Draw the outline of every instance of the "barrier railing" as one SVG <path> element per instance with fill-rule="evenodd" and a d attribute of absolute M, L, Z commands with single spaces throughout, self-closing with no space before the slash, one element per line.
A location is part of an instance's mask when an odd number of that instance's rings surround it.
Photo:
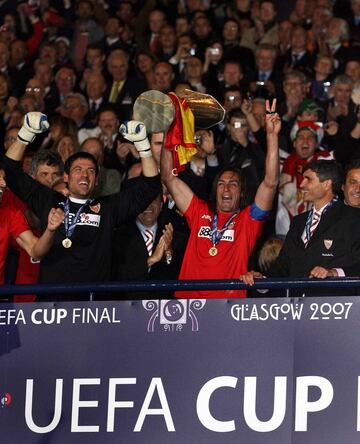
<path fill-rule="evenodd" d="M 290 289 L 335 288 L 360 288 L 360 278 L 352 278 L 334 278 L 320 279 L 298 278 L 290 279 L 286 278 L 266 279 L 257 279 L 254 286 L 250 287 L 238 280 L 176 280 L 150 281 L 96 282 L 64 284 L 65 283 L 26 285 L 6 285 L 0 286 L 0 297 L 15 294 L 35 294 L 39 295 L 48 294 L 80 294 L 88 293 L 91 300 L 96 293 L 147 292 L 151 293 L 169 291 L 221 290 L 254 289 L 252 290 L 277 289 L 285 289 L 289 291 Z M 260 293 L 258 297 L 264 297 Z"/>

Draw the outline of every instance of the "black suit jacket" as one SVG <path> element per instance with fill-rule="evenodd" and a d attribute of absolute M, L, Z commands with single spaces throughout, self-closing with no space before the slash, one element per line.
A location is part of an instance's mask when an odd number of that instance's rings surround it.
<path fill-rule="evenodd" d="M 149 271 L 147 264 L 148 254 L 145 242 L 140 231 L 134 222 L 119 227 L 115 232 L 114 251 L 113 261 L 114 267 L 114 279 L 122 281 L 133 280 L 140 281 L 177 279 L 179 273 L 186 244 L 185 236 L 175 231 L 173 239 L 173 258 L 170 264 L 163 260 L 153 265 Z M 122 297 L 132 299 L 149 297 L 152 293 L 134 293 L 130 292 Z M 153 250 L 154 252 L 162 233 L 162 226 L 159 224 L 155 238 Z M 164 297 L 163 293 L 153 294 L 158 298 Z M 168 292 L 166 292 L 166 298 L 172 295 Z"/>
<path fill-rule="evenodd" d="M 277 61 L 277 65 L 282 73 L 283 72 L 288 69 L 301 71 L 308 75 L 310 75 L 315 62 L 315 58 L 310 52 L 306 51 L 300 59 L 295 62 L 293 61 L 291 47 L 284 55 L 279 57 Z"/>
<path fill-rule="evenodd" d="M 140 94 L 148 89 L 146 83 L 140 79 L 136 78 L 128 77 L 125 81 L 123 86 L 118 96 L 115 104 L 114 104 L 118 117 L 120 121 L 130 120 L 133 108 L 134 103 L 136 99 Z M 108 90 L 105 94 L 106 100 L 108 101 L 110 96 L 113 82 L 112 83 L 112 79 L 108 84 L 109 86 Z"/>
<path fill-rule="evenodd" d="M 327 268 L 342 268 L 347 276 L 360 276 L 360 232 L 359 228 L 360 218 L 360 213 L 358 209 L 347 206 L 339 200 L 329 208 L 323 215 L 306 248 L 301 238 L 304 230 L 309 212 L 298 215 L 292 221 L 290 228 L 279 256 L 270 268 L 269 272 L 266 273 L 268 277 L 308 277 L 312 269 L 316 266 L 321 266 Z"/>

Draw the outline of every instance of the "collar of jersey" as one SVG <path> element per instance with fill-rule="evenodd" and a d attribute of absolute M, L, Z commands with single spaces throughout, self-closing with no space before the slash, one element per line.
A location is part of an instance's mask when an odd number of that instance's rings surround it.
<path fill-rule="evenodd" d="M 82 199 L 71 197 L 69 195 L 69 200 L 73 203 L 80 204 L 84 204 L 89 200 L 87 199 Z"/>

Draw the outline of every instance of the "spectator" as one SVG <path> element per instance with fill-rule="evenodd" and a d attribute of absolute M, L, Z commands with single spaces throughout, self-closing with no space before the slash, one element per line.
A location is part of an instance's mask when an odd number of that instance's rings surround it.
<path fill-rule="evenodd" d="M 311 86 L 311 94 L 313 99 L 318 101 L 325 102 L 329 100 L 329 93 L 331 77 L 333 72 L 333 61 L 331 57 L 327 55 L 321 55 L 321 54 L 317 56 L 316 61 L 314 67 L 315 75 L 312 81 Z"/>
<path fill-rule="evenodd" d="M 296 26 L 292 29 L 291 36 L 291 46 L 285 54 L 281 57 L 279 57 L 278 62 L 282 71 L 285 72 L 293 70 L 303 71 L 304 73 L 311 74 L 312 69 L 314 64 L 314 60 L 313 56 L 307 49 L 307 33 L 306 29 L 301 26 Z"/>
<path fill-rule="evenodd" d="M 193 35 L 194 42 L 196 46 L 196 53 L 199 57 L 203 58 L 205 53 L 206 48 L 208 47 L 210 43 L 213 38 L 213 31 L 211 23 L 209 19 L 206 15 L 199 15 L 198 17 L 194 17 L 192 25 Z"/>
<path fill-rule="evenodd" d="M 279 42 L 278 37 L 278 25 L 275 21 L 277 13 L 275 5 L 271 0 L 263 0 L 260 2 L 259 17 L 255 19 L 255 26 L 245 30 L 240 41 L 240 45 L 255 51 L 257 45 L 264 43 L 277 46 Z"/>
<path fill-rule="evenodd" d="M 345 169 L 345 180 L 342 186 L 342 190 L 344 195 L 344 203 L 352 207 L 360 208 L 360 160 L 354 160 L 347 165 Z"/>
<path fill-rule="evenodd" d="M 185 81 L 189 83 L 193 91 L 197 91 L 202 93 L 206 93 L 206 89 L 203 83 L 203 68 L 202 61 L 197 56 L 192 56 L 187 59 L 184 71 L 184 75 Z"/>
<path fill-rule="evenodd" d="M 290 225 L 291 219 L 295 216 L 309 210 L 312 203 L 307 200 L 303 194 L 301 189 L 301 185 L 303 181 L 303 173 L 307 165 L 312 161 L 322 159 L 332 159 L 333 157 L 329 152 L 319 149 L 318 135 L 314 126 L 310 126 L 310 122 L 305 122 L 305 126 L 300 127 L 297 132 L 293 144 L 294 152 L 286 158 L 280 178 L 279 193 L 280 193 L 277 213 L 276 234 L 280 236 L 286 235 Z"/>
<path fill-rule="evenodd" d="M 74 70 L 71 68 L 65 67 L 61 67 L 55 75 L 55 80 L 56 88 L 53 95 L 53 101 L 52 106 L 58 106 L 64 102 L 66 97 L 69 93 L 73 93 L 75 88 L 76 78 Z"/>
<path fill-rule="evenodd" d="M 96 21 L 94 15 L 94 5 L 91 0 L 79 0 L 76 6 L 75 12 L 77 17 L 78 17 L 74 25 L 74 29 L 72 41 L 72 59 L 75 67 L 78 71 L 82 71 L 86 52 L 87 45 L 98 42 L 104 37 L 104 30 Z"/>
<path fill-rule="evenodd" d="M 154 74 L 155 76 L 155 89 L 160 91 L 164 93 L 171 91 L 173 81 L 175 77 L 173 70 L 172 65 L 166 62 L 158 62 L 155 66 Z"/>
<path fill-rule="evenodd" d="M 53 149 L 55 153 L 59 155 L 63 163 L 65 163 L 68 158 L 74 154 L 79 150 L 79 145 L 76 137 L 75 136 L 67 135 L 66 134 L 59 138 L 59 139 L 54 145 Z"/>
<path fill-rule="evenodd" d="M 162 201 L 161 196 L 157 196 L 153 201 L 145 210 L 137 216 L 136 220 L 121 227 L 115 232 L 116 240 L 115 258 L 114 263 L 118 264 L 115 270 L 115 280 L 128 280 L 147 281 L 157 279 L 177 279 L 181 263 L 182 256 L 184 249 L 184 245 L 180 243 L 180 233 L 174 233 L 171 223 L 163 225 L 160 217 L 162 205 Z M 143 298 L 147 294 L 129 293 L 123 296 L 131 299 L 138 298 Z M 171 293 L 167 293 L 167 297 L 171 297 Z"/>
<path fill-rule="evenodd" d="M 88 113 L 88 103 L 86 99 L 82 94 L 78 93 L 69 93 L 65 98 L 64 103 L 60 106 L 59 110 L 62 116 L 71 119 L 75 123 L 77 128 L 80 129 L 88 127 L 88 122 L 86 121 L 86 117 Z"/>
<path fill-rule="evenodd" d="M 170 61 L 171 57 L 175 55 L 176 51 L 176 46 L 177 40 L 175 30 L 173 26 L 169 24 L 166 24 L 161 27 L 159 34 L 159 46 L 158 44 L 159 49 L 156 53 L 157 58 L 162 61 Z"/>
<path fill-rule="evenodd" d="M 33 179 L 45 186 L 52 188 L 54 182 L 58 180 L 63 174 L 64 165 L 60 156 L 56 153 L 50 151 L 44 150 L 40 150 L 36 152 L 31 161 L 29 173 Z"/>
<path fill-rule="evenodd" d="M 256 63 L 255 79 L 250 84 L 250 90 L 255 93 L 255 96 L 264 98 L 273 97 L 281 92 L 281 76 L 275 67 L 276 53 L 277 55 L 276 47 L 268 44 L 263 44 L 258 46 L 255 52 L 255 65 Z"/>
<path fill-rule="evenodd" d="M 88 103 L 88 107 L 89 111 L 86 119 L 88 122 L 88 126 L 95 127 L 97 114 L 101 107 L 103 107 L 106 105 L 106 101 L 104 97 L 105 92 L 107 87 L 105 77 L 99 72 L 94 71 L 87 76 L 85 88 L 86 88 L 86 94 Z"/>
<path fill-rule="evenodd" d="M 103 166 L 104 154 L 103 148 L 102 144 L 100 140 L 96 138 L 87 138 L 82 144 L 79 151 L 89 153 L 96 159 L 99 169 L 96 187 L 94 193 L 95 198 L 106 196 L 120 192 L 121 177 L 119 171 L 115 169 L 108 169 Z"/>
<path fill-rule="evenodd" d="M 166 24 L 166 17 L 164 12 L 155 8 L 149 15 L 149 32 L 142 36 L 142 40 L 141 45 L 143 49 L 148 49 L 154 54 L 158 53 L 159 47 L 159 35 L 161 27 Z"/>
<path fill-rule="evenodd" d="M 105 95 L 107 101 L 111 104 L 113 104 L 120 120 L 129 120 L 132 110 L 132 106 L 138 95 L 146 89 L 146 85 L 138 79 L 128 76 L 129 67 L 128 56 L 123 50 L 118 49 L 111 51 L 111 52 L 107 60 L 107 67 L 112 79 L 109 85 L 108 91 Z"/>
<path fill-rule="evenodd" d="M 351 59 L 347 61 L 345 68 L 345 74 L 349 77 L 350 77 L 353 82 L 353 89 L 360 89 L 360 59 Z"/>
<path fill-rule="evenodd" d="M 349 28 L 347 23 L 345 20 L 338 17 L 332 17 L 329 21 L 327 27 L 324 39 L 325 43 L 325 47 L 328 51 L 329 55 L 331 55 L 334 61 L 334 66 L 336 73 L 340 73 L 344 68 L 346 61 L 349 56 L 349 52 L 348 48 L 347 43 L 349 39 Z"/>
<path fill-rule="evenodd" d="M 280 57 L 281 56 L 285 55 L 289 50 L 291 47 L 291 39 L 293 26 L 290 20 L 284 20 L 279 23 L 278 34 L 279 42 L 278 46 L 279 52 Z"/>
<path fill-rule="evenodd" d="M 135 65 L 138 77 L 145 81 L 148 89 L 154 89 L 156 85 L 154 69 L 156 64 L 157 60 L 153 54 L 149 51 L 144 51 L 138 52 L 135 58 Z"/>

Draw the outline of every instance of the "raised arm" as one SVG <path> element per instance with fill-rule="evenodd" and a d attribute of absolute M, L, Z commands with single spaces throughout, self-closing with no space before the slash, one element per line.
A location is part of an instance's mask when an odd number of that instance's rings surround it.
<path fill-rule="evenodd" d="M 6 152 L 6 156 L 12 159 L 12 160 L 21 161 L 23 157 L 25 151 L 28 144 L 34 141 L 36 135 L 41 133 L 45 131 L 49 128 L 49 124 L 47 120 L 47 116 L 39 112 L 30 112 L 25 115 L 23 125 L 19 131 L 17 139 L 9 148 Z"/>
<path fill-rule="evenodd" d="M 162 182 L 163 182 L 173 198 L 179 210 L 183 213 L 186 211 L 190 204 L 193 197 L 193 193 L 189 186 L 175 175 L 173 173 L 173 162 L 172 153 L 163 146 L 161 154 L 161 168 L 160 166 L 161 174 Z"/>
<path fill-rule="evenodd" d="M 48 224 L 46 229 L 40 238 L 38 238 L 29 230 L 23 232 L 16 238 L 16 242 L 32 257 L 36 259 L 40 259 L 45 256 L 52 246 L 56 229 L 59 227 L 64 219 L 64 213 L 61 209 L 57 209 L 53 208 L 50 211 L 48 219 Z"/>
<path fill-rule="evenodd" d="M 281 127 L 281 120 L 279 116 L 275 111 L 276 105 L 276 99 L 274 99 L 270 108 L 270 104 L 268 100 L 266 102 L 266 123 L 267 145 L 267 151 L 265 163 L 265 175 L 264 179 L 259 186 L 255 198 L 255 202 L 257 206 L 263 210 L 267 211 L 271 209 L 273 201 L 279 181 L 280 170 L 279 163 L 279 156 L 278 137 Z"/>
<path fill-rule="evenodd" d="M 139 154 L 141 162 L 142 168 L 142 172 L 145 177 L 153 177 L 158 175 L 158 169 L 154 158 L 153 158 L 149 140 L 148 140 L 146 128 L 143 122 L 135 121 L 128 121 L 123 123 L 120 127 L 119 132 L 128 140 L 134 143 L 134 145 Z"/>

